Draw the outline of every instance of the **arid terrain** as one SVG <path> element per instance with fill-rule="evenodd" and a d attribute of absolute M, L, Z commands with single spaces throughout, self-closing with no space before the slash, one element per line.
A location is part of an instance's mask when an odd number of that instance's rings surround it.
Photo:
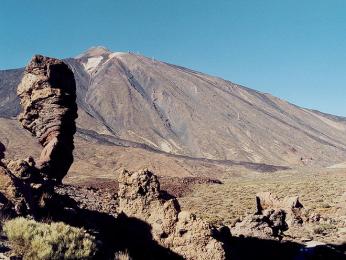
<path fill-rule="evenodd" d="M 78 116 L 74 138 L 74 151 L 70 142 L 74 132 L 75 101 L 68 105 L 59 99 L 72 97 L 55 90 L 58 81 L 66 77 L 45 76 L 51 72 L 39 62 L 33 64 L 41 69 L 39 76 L 27 69 L 22 83 L 25 87 L 22 96 L 17 95 L 17 87 L 22 79 L 24 69 L 0 71 L 0 159 L 6 158 L 0 166 L 6 183 L 22 181 L 35 196 L 38 204 L 48 211 L 46 229 L 55 228 L 54 221 L 61 220 L 71 225 L 84 228 L 94 236 L 86 237 L 88 243 L 96 237 L 102 241 L 103 248 L 107 248 L 103 256 L 125 251 L 126 257 L 157 259 L 152 253 L 177 259 L 210 259 L 212 254 L 217 259 L 249 259 L 245 247 L 273 249 L 266 259 L 291 259 L 313 255 L 333 259 L 345 255 L 346 233 L 346 118 L 299 107 L 269 94 L 259 92 L 219 78 L 131 53 L 112 52 L 102 47 L 95 47 L 74 58 L 65 59 L 67 71 L 76 79 L 76 102 L 78 106 Z M 62 171 L 62 185 L 55 185 L 53 164 L 71 166 L 63 159 L 67 152 L 75 155 L 70 171 Z M 18 191 L 25 199 L 13 202 L 13 210 L 21 217 L 23 208 L 30 213 L 30 199 L 23 204 L 28 192 L 22 190 Z M 58 200 L 62 200 L 56 210 L 63 208 L 63 214 L 51 214 L 50 207 Z M 41 191 L 48 179 L 52 178 L 53 187 L 46 188 L 49 195 Z M 11 225 L 39 225 L 21 219 Z M 53 94 L 47 94 L 40 89 L 42 80 Z M 0 246 L 12 249 L 10 244 L 0 238 Z M 10 197 L 12 189 L 6 186 L 1 192 Z M 139 241 L 131 244 L 135 227 Z M 270 192 L 269 201 L 260 196 L 261 192 Z M 61 147 L 56 144 L 61 135 L 65 138 Z M 66 232 L 85 232 L 77 230 L 65 227 Z M 28 108 L 23 110 L 19 102 L 20 98 Z M 59 155 L 56 160 L 53 149 L 58 149 Z M 30 81 L 37 76 L 40 80 Z M 73 113 L 66 118 L 65 113 Z M 22 159 L 31 156 L 35 159 Z M 43 175 L 38 179 L 37 172 Z"/>
<path fill-rule="evenodd" d="M 300 201 L 306 209 L 327 219 L 324 224 L 319 223 L 309 226 L 307 230 L 298 229 L 291 235 L 298 240 L 303 239 L 314 239 L 329 243 L 341 243 L 346 241 L 345 219 L 345 196 L 346 178 L 345 169 L 331 170 L 325 170 L 299 170 L 278 172 L 274 174 L 261 174 L 257 173 L 249 174 L 246 177 L 240 176 L 224 180 L 222 184 L 206 184 L 194 185 L 193 191 L 180 198 L 183 207 L 192 211 L 204 219 L 216 224 L 224 224 L 232 226 L 247 215 L 253 213 L 256 209 L 256 204 L 255 197 L 257 193 L 267 191 L 271 192 L 281 198 L 288 196 L 299 196 Z"/>
<path fill-rule="evenodd" d="M 326 114 L 298 107 L 276 97 L 234 84 L 228 81 L 184 68 L 151 59 L 131 53 L 113 53 L 102 47 L 94 47 L 74 58 L 65 60 L 73 70 L 76 79 L 78 111 L 75 160 L 68 177 L 70 181 L 78 182 L 87 178 L 114 178 L 114 172 L 124 167 L 131 170 L 135 170 L 146 167 L 160 176 L 226 178 L 245 172 L 254 170 L 260 172 L 273 172 L 290 168 L 310 168 L 337 167 L 346 160 L 346 118 Z M 39 153 L 39 147 L 35 139 L 18 125 L 16 118 L 21 110 L 16 92 L 24 69 L 0 71 L 0 140 L 6 147 L 5 153 L 11 156 L 20 157 Z"/>
<path fill-rule="evenodd" d="M 78 112 L 77 126 L 79 134 L 103 144 L 137 148 L 187 158 L 216 160 L 219 164 L 236 162 L 265 164 L 283 166 L 321 166 L 326 167 L 345 161 L 346 153 L 346 119 L 299 107 L 268 94 L 244 87 L 223 79 L 211 76 L 185 68 L 130 53 L 111 52 L 103 47 L 95 47 L 76 57 L 65 60 L 73 70 L 76 79 Z M 16 117 L 20 110 L 19 100 L 16 94 L 16 89 L 24 69 L 0 71 L 0 117 L 9 118 Z"/>

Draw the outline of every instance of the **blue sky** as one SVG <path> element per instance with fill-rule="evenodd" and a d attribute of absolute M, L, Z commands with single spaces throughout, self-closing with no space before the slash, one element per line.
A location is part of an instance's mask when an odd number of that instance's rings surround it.
<path fill-rule="evenodd" d="M 93 46 L 100 45 L 105 46 L 114 51 L 132 51 L 161 60 L 191 68 L 210 74 L 218 76 L 260 91 L 267 92 L 301 106 L 317 109 L 329 113 L 346 116 L 346 0 L 292 0 L 288 1 L 268 0 L 203 0 L 140 0 L 136 1 L 126 0 L 61 0 L 57 1 L 39 0 L 0 0 L 0 69 L 23 67 L 34 53 L 39 53 L 60 58 L 74 56 Z"/>

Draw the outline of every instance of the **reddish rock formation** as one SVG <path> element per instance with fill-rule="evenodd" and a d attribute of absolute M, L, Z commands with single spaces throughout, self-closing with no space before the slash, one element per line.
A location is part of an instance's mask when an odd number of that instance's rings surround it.
<path fill-rule="evenodd" d="M 2 160 L 0 164 L 0 209 L 3 214 L 30 215 L 37 216 L 41 210 L 46 210 L 51 207 L 50 202 L 54 200 L 54 185 L 61 180 L 65 176 L 73 161 L 73 136 L 76 130 L 75 121 L 77 114 L 76 95 L 75 82 L 73 74 L 66 64 L 59 60 L 36 55 L 30 62 L 26 69 L 22 80 L 17 91 L 23 107 L 23 111 L 19 119 L 25 129 L 29 130 L 33 135 L 37 137 L 43 148 L 40 158 L 36 161 L 30 157 L 24 160 Z"/>
<path fill-rule="evenodd" d="M 75 121 L 77 117 L 76 92 L 76 87 L 73 73 L 66 64 L 59 60 L 38 55 L 35 55 L 26 68 L 21 82 L 17 89 L 17 93 L 20 98 L 23 111 L 20 115 L 19 119 L 24 128 L 30 131 L 39 141 L 44 148 L 39 159 L 36 164 L 36 167 L 49 178 L 56 179 L 59 183 L 67 173 L 73 161 L 73 157 L 72 153 L 74 148 L 73 141 L 73 136 L 76 130 Z"/>
<path fill-rule="evenodd" d="M 152 173 L 147 170 L 136 172 L 123 171 L 119 178 L 119 210 L 126 214 L 127 216 L 136 218 L 146 222 L 150 225 L 153 238 L 161 245 L 184 257 L 186 259 L 199 259 L 203 260 L 216 259 L 225 259 L 225 254 L 222 243 L 216 240 L 213 236 L 213 232 L 217 232 L 210 225 L 188 212 L 181 211 L 178 202 L 175 198 L 168 198 L 162 195 L 160 191 L 160 186 L 157 177 Z"/>

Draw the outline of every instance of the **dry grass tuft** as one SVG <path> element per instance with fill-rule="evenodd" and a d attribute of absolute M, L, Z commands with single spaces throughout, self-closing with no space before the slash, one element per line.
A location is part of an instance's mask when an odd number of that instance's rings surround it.
<path fill-rule="evenodd" d="M 23 255 L 25 259 L 88 259 L 94 257 L 96 250 L 96 242 L 94 237 L 89 234 L 83 229 L 72 227 L 61 222 L 48 224 L 38 222 L 21 217 L 12 220 L 6 221 L 3 227 L 4 231 L 15 250 L 18 253 Z"/>
<path fill-rule="evenodd" d="M 345 171 L 335 170 L 312 170 L 309 172 L 305 170 L 289 171 L 271 174 L 254 174 L 251 176 L 230 178 L 223 181 L 223 185 L 196 185 L 191 193 L 179 199 L 183 209 L 195 212 L 200 217 L 216 225 L 223 224 L 232 226 L 243 217 L 249 214 L 253 214 L 256 208 L 255 201 L 255 196 L 258 192 L 267 191 L 271 192 L 281 198 L 288 196 L 299 196 L 302 203 L 306 209 L 316 214 L 333 219 L 340 216 L 337 205 L 345 191 L 346 183 L 346 176 Z M 316 227 L 312 233 L 327 236 L 338 230 L 334 226 L 321 225 Z"/>
<path fill-rule="evenodd" d="M 114 259 L 115 260 L 131 260 L 131 257 L 130 257 L 128 252 L 126 251 L 121 251 L 116 253 L 115 252 Z"/>

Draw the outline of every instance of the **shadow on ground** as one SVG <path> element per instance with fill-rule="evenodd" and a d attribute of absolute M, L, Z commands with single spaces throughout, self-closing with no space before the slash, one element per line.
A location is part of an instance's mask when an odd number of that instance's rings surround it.
<path fill-rule="evenodd" d="M 2 239 L 3 240 L 7 239 L 3 237 L 0 237 L 0 253 L 5 253 L 11 250 L 9 249 L 11 248 L 9 248 L 5 245 L 2 243 Z M 0 258 L 1 260 L 1 255 Z"/>
<path fill-rule="evenodd" d="M 105 213 L 79 208 L 76 201 L 67 196 L 59 196 L 58 200 L 62 207 L 55 207 L 55 210 L 50 209 L 50 215 L 44 217 L 56 221 L 62 221 L 73 226 L 82 227 L 92 232 L 101 243 L 99 252 L 95 259 L 114 259 L 114 253 L 121 251 L 127 251 L 133 260 L 170 259 L 183 259 L 183 257 L 160 245 L 153 239 L 150 225 L 138 219 L 129 217 L 122 213 L 116 217 Z M 330 245 L 318 246 L 311 248 L 306 248 L 301 244 L 293 242 L 244 237 L 232 237 L 228 228 L 225 228 L 214 233 L 214 237 L 218 240 L 223 242 L 227 259 L 245 260 L 249 259 L 284 260 L 333 260 L 346 259 L 345 251 L 346 245 Z"/>
<path fill-rule="evenodd" d="M 116 218 L 107 214 L 101 213 L 95 211 L 83 210 L 80 215 L 84 220 L 84 227 L 95 231 L 95 235 L 102 241 L 101 249 L 97 258 L 100 259 L 114 259 L 114 252 L 127 251 L 132 259 L 146 260 L 155 259 L 183 259 L 182 257 L 166 248 L 161 246 L 152 238 L 150 225 L 138 219 L 129 217 L 124 214 L 121 214 Z"/>
<path fill-rule="evenodd" d="M 4 154 L 6 150 L 6 148 L 0 141 L 0 160 L 4 158 L 5 156 L 5 154 Z"/>
<path fill-rule="evenodd" d="M 346 259 L 345 250 L 345 245 L 333 245 L 317 246 L 313 248 L 306 248 L 301 244 L 287 241 L 281 242 L 277 240 L 268 240 L 256 238 L 235 237 L 231 237 L 225 242 L 228 254 L 226 258 L 230 259 L 243 260 L 249 259 L 284 260 L 337 260 Z"/>
<path fill-rule="evenodd" d="M 58 208 L 55 212 L 51 211 L 51 215 L 44 217 L 56 221 L 62 221 L 70 225 L 78 227 L 82 227 L 90 231 L 100 242 L 100 249 L 95 259 L 114 259 L 114 253 L 121 251 L 127 251 L 133 260 L 152 260 L 156 259 L 179 260 L 184 258 L 168 249 L 160 245 L 152 238 L 151 227 L 149 224 L 138 219 L 129 217 L 122 213 L 115 217 L 108 214 L 90 210 L 78 208 L 77 203 L 72 199 L 64 196 L 60 198 L 64 201 L 64 210 Z"/>

